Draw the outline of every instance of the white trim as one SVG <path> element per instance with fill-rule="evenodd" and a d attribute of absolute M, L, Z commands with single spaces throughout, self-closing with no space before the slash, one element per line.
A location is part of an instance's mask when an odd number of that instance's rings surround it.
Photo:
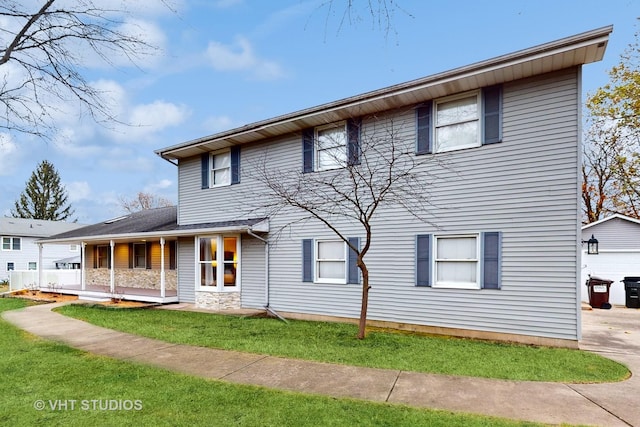
<path fill-rule="evenodd" d="M 582 226 L 582 230 L 585 230 L 592 227 L 611 220 L 615 219 L 619 219 L 631 222 L 636 224 L 640 224 L 640 220 L 630 217 L 617 213 L 610 216 L 591 223 Z"/>
<path fill-rule="evenodd" d="M 209 188 L 213 188 L 227 186 L 231 185 L 231 149 L 224 149 L 222 150 L 218 150 L 209 154 Z M 228 172 L 228 178 L 227 182 L 216 184 L 214 181 L 215 172 L 225 170 L 225 168 Z M 228 166 L 221 168 L 215 168 L 215 157 L 223 155 L 227 153 L 228 161 Z"/>
<path fill-rule="evenodd" d="M 211 235 L 202 235 L 194 237 L 195 241 L 195 292 L 240 292 L 241 288 L 241 234 L 213 234 Z M 200 240 L 205 238 L 210 239 L 216 238 L 216 260 L 209 260 L 216 263 L 216 286 L 201 286 L 201 265 L 210 261 L 200 261 Z M 236 258 L 235 285 L 224 285 L 224 239 L 229 237 L 236 238 Z"/>
<path fill-rule="evenodd" d="M 347 121 L 345 120 L 320 126 L 314 127 L 314 171 L 322 171 L 333 170 L 343 168 L 346 166 L 348 153 L 348 140 Z M 344 135 L 344 145 L 337 145 L 329 148 L 337 148 L 342 147 L 344 150 L 344 160 L 343 164 L 337 164 L 337 158 L 336 160 L 336 164 L 331 167 L 320 167 L 320 152 L 325 150 L 320 150 L 319 146 L 320 142 L 319 132 L 329 129 L 340 129 L 341 127 Z"/>
<path fill-rule="evenodd" d="M 481 264 L 482 260 L 481 247 L 481 242 L 480 233 L 456 234 L 433 235 L 433 248 L 432 265 L 433 277 L 432 288 L 449 289 L 470 289 L 474 290 L 481 289 Z M 470 263 L 475 262 L 476 266 L 476 280 L 475 284 L 456 282 L 438 282 L 437 277 L 438 261 L 443 262 L 453 262 Z M 457 238 L 474 238 L 476 245 L 476 259 L 447 259 L 439 260 L 437 256 L 438 252 L 438 240 L 454 239 Z"/>
<path fill-rule="evenodd" d="M 314 244 L 313 257 L 314 283 L 321 284 L 334 284 L 347 285 L 348 265 L 348 245 L 341 239 L 335 238 L 337 239 L 314 239 L 313 244 Z M 328 243 L 330 242 L 341 243 L 343 246 L 343 259 L 324 259 L 320 261 L 318 257 L 318 247 L 320 243 Z M 344 277 L 339 279 L 323 278 L 319 278 L 320 269 L 318 263 L 320 262 L 343 262 L 344 266 Z"/>
<path fill-rule="evenodd" d="M 483 125 L 482 108 L 482 100 L 481 91 L 479 90 L 468 91 L 463 93 L 445 97 L 434 100 L 433 105 L 433 125 L 432 138 L 435 153 L 440 153 L 465 149 L 470 148 L 476 148 L 482 146 L 482 141 L 481 134 Z M 438 124 L 438 105 L 453 101 L 474 97 L 475 95 L 476 101 L 477 115 L 475 119 L 459 121 L 440 126 Z M 437 135 L 438 135 L 438 129 L 449 127 L 465 123 L 477 123 L 476 136 L 476 140 L 472 143 L 450 147 L 442 149 L 439 147 Z"/>

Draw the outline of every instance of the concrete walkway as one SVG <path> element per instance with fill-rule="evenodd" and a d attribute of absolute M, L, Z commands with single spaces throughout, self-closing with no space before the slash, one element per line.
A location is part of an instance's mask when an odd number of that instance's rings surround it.
<path fill-rule="evenodd" d="M 537 382 L 523 382 L 437 375 L 391 370 L 353 367 L 173 344 L 106 329 L 54 313 L 51 309 L 62 304 L 46 304 L 3 313 L 3 319 L 33 334 L 89 352 L 114 358 L 148 364 L 192 375 L 235 383 L 252 384 L 271 388 L 408 405 L 480 414 L 553 424 L 563 423 L 604 426 L 640 426 L 640 376 L 633 376 L 627 381 L 609 384 L 568 384 Z M 611 310 L 583 311 L 583 349 L 596 352 L 625 364 L 634 372 L 640 372 L 640 311 L 616 307 Z"/>

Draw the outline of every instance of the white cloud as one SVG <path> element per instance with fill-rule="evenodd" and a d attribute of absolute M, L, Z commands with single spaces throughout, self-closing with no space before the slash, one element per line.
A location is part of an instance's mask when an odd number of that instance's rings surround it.
<path fill-rule="evenodd" d="M 212 133 L 220 132 L 229 129 L 233 127 L 233 123 L 232 119 L 227 116 L 211 116 L 204 121 L 203 126 L 205 132 Z"/>
<path fill-rule="evenodd" d="M 73 203 L 82 200 L 86 199 L 90 199 L 92 194 L 91 188 L 88 182 L 84 181 L 74 181 L 76 182 L 65 183 L 64 186 L 68 194 L 69 202 Z"/>
<path fill-rule="evenodd" d="M 185 121 L 191 113 L 188 107 L 184 105 L 179 105 L 159 100 L 148 104 L 141 104 L 132 107 L 128 113 L 128 117 L 124 120 L 127 124 L 118 126 L 115 138 L 122 142 L 133 142 L 148 141 L 157 133 L 167 128 L 179 125 Z"/>
<path fill-rule="evenodd" d="M 18 164 L 13 157 L 14 157 L 18 150 L 18 148 L 16 144 L 13 140 L 11 136 L 5 133 L 0 133 L 0 164 L 3 167 L 0 167 L 0 175 L 10 176 L 16 168 Z"/>
<path fill-rule="evenodd" d="M 240 35 L 232 45 L 226 45 L 222 43 L 214 41 L 210 42 L 207 49 L 206 54 L 213 68 L 219 71 L 247 71 L 254 77 L 263 80 L 271 80 L 283 77 L 284 72 L 280 65 L 275 62 L 260 58 L 254 53 L 253 48 L 249 40 Z"/>

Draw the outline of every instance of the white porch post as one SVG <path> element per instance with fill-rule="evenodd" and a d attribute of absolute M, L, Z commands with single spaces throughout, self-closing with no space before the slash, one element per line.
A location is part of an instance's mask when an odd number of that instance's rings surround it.
<path fill-rule="evenodd" d="M 110 291 L 112 294 L 115 293 L 115 270 L 114 268 L 115 264 L 115 242 L 112 240 L 110 240 Z"/>
<path fill-rule="evenodd" d="M 161 252 L 160 250 L 161 258 L 161 267 L 160 278 L 161 294 L 161 298 L 165 297 L 166 290 L 165 289 L 166 284 L 165 283 L 165 255 L 164 251 L 165 245 L 165 240 L 162 236 L 160 239 Z"/>
<path fill-rule="evenodd" d="M 38 286 L 41 290 L 42 286 L 42 270 L 43 250 L 43 245 L 42 243 L 38 243 L 38 263 L 37 268 Z"/>
<path fill-rule="evenodd" d="M 81 290 L 84 291 L 86 290 L 86 278 L 85 280 L 86 272 L 86 242 L 82 241 L 84 242 L 81 242 Z"/>

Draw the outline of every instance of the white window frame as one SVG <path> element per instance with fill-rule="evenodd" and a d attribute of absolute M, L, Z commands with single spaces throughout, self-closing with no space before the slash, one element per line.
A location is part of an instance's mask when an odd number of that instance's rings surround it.
<path fill-rule="evenodd" d="M 314 252 L 313 256 L 314 268 L 314 283 L 333 284 L 347 284 L 348 264 L 348 246 L 342 239 L 314 239 Z M 324 278 L 320 277 L 320 262 L 343 262 L 344 266 L 344 277 L 340 278 Z M 343 246 L 343 251 L 342 258 L 335 258 L 319 259 L 319 247 L 321 243 L 341 243 Z"/>
<path fill-rule="evenodd" d="M 28 262 L 28 270 L 33 271 L 38 269 L 37 266 L 37 262 Z"/>
<path fill-rule="evenodd" d="M 480 90 L 476 90 L 438 99 L 434 101 L 433 136 L 434 152 L 437 153 L 480 147 L 482 143 L 481 135 L 482 131 L 482 95 Z M 441 125 L 438 122 L 438 106 L 445 103 L 472 97 L 476 96 L 476 105 L 477 115 L 475 119 L 467 119 Z M 457 145 L 452 147 L 441 148 L 439 143 L 438 134 L 439 129 L 441 129 L 465 123 L 471 123 L 476 121 L 477 125 L 477 131 L 475 140 L 471 143 Z"/>
<path fill-rule="evenodd" d="M 314 152 L 315 166 L 314 170 L 318 171 L 322 171 L 338 169 L 346 167 L 348 154 L 348 142 L 347 121 L 342 121 L 316 127 L 314 130 Z M 334 145 L 330 147 L 320 147 L 320 133 L 325 130 L 332 129 L 338 129 L 342 128 L 344 136 L 344 145 Z M 334 159 L 334 164 L 326 166 L 321 166 L 320 158 L 322 153 L 331 149 L 335 149 L 340 147 L 344 148 L 344 158 L 340 160 Z"/>
<path fill-rule="evenodd" d="M 231 185 L 231 150 L 222 150 L 210 153 L 209 164 L 209 188 L 225 186 Z M 223 167 L 215 167 L 215 156 L 226 156 L 228 159 L 228 164 Z M 215 172 L 227 170 L 227 180 L 224 182 L 217 183 L 215 179 Z"/>
<path fill-rule="evenodd" d="M 4 251 L 21 251 L 22 249 L 22 244 L 21 237 L 17 237 L 3 236 L 2 239 L 0 248 Z M 8 241 L 10 247 L 6 248 L 5 249 L 5 241 Z M 15 244 L 15 242 L 18 242 L 19 248 L 17 249 L 14 248 Z"/>
<path fill-rule="evenodd" d="M 481 240 L 479 232 L 469 234 L 435 235 L 433 247 L 433 279 L 432 283 L 434 288 L 467 289 L 481 289 L 481 283 L 480 277 L 481 271 Z M 458 238 L 475 238 L 475 253 L 476 257 L 473 259 L 442 259 L 438 258 L 438 245 L 440 241 L 450 239 L 455 239 Z M 456 263 L 456 262 L 468 264 L 474 262 L 476 271 L 476 283 L 467 282 L 438 281 L 438 274 L 439 264 L 446 263 Z"/>
<path fill-rule="evenodd" d="M 195 270 L 196 282 L 195 286 L 197 291 L 212 292 L 239 292 L 241 287 L 241 236 L 238 234 L 220 234 L 216 235 L 205 235 L 195 237 Z M 235 262 L 236 266 L 235 277 L 235 285 L 225 285 L 224 281 L 225 277 L 224 244 L 224 238 L 231 238 L 236 238 L 236 252 L 237 256 Z M 222 268 L 217 268 L 216 275 L 216 286 L 201 286 L 201 264 L 215 261 L 217 267 L 222 266 Z M 216 260 L 206 261 L 200 260 L 200 239 L 217 239 L 217 252 Z"/>
<path fill-rule="evenodd" d="M 132 256 L 133 260 L 133 268 L 136 269 L 146 269 L 147 267 L 146 263 L 147 259 L 147 247 L 146 243 L 133 243 L 132 248 L 133 252 Z M 138 246 L 143 246 L 144 248 L 144 259 L 142 265 L 139 265 L 137 262 L 136 247 L 140 247 Z"/>

